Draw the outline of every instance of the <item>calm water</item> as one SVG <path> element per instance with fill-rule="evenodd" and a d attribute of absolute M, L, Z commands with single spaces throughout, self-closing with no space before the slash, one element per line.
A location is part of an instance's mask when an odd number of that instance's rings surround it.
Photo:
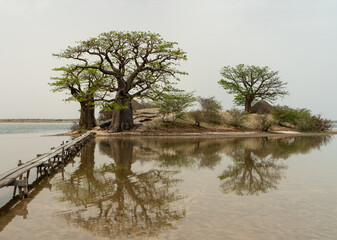
<path fill-rule="evenodd" d="M 60 137 L 50 136 L 50 135 L 68 132 L 72 124 L 70 123 L 0 123 L 0 173 L 4 172 L 16 166 L 19 159 L 25 162 L 26 161 L 36 157 L 36 154 L 42 153 L 50 151 L 50 148 L 60 145 L 63 140 L 67 140 L 70 138 L 62 136 Z"/>
<path fill-rule="evenodd" d="M 318 137 L 205 139 L 197 138 L 95 138 L 81 150 L 80 155 L 74 158 L 62 171 L 56 172 L 49 178 L 38 182 L 29 198 L 19 202 L 13 200 L 0 209 L 0 239 L 177 239 L 337 239 L 337 161 L 335 157 L 337 153 L 337 139 L 333 136 L 316 136 Z M 9 200 L 12 188 L 0 189 L 0 196 Z"/>
<path fill-rule="evenodd" d="M 70 123 L 0 123 L 0 134 L 12 134 L 29 133 L 46 134 L 52 134 L 68 132 L 72 124 Z"/>

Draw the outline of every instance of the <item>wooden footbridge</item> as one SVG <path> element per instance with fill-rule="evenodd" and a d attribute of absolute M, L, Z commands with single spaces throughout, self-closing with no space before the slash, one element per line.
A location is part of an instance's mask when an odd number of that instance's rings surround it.
<path fill-rule="evenodd" d="M 71 141 L 63 142 L 60 146 L 56 148 L 52 148 L 50 152 L 44 154 L 40 154 L 35 158 L 24 163 L 19 160 L 18 166 L 0 175 L 0 188 L 7 186 L 14 186 L 14 190 L 13 197 L 16 193 L 17 186 L 19 189 L 19 193 L 24 195 L 23 196 L 28 198 L 28 191 L 29 177 L 31 169 L 36 168 L 37 170 L 37 177 L 43 174 L 50 175 L 51 171 L 57 167 L 60 163 L 64 163 L 68 158 L 75 155 L 89 139 L 93 137 L 95 133 L 86 133 L 75 139 Z"/>

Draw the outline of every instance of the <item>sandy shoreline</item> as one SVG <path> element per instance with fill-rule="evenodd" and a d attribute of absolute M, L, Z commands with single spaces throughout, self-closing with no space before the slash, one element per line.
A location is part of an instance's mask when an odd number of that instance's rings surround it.
<path fill-rule="evenodd" d="M 92 130 L 89 132 L 94 132 L 97 137 L 199 137 L 214 138 L 218 138 L 239 137 L 237 138 L 246 137 L 280 137 L 303 136 L 307 136 L 332 135 L 337 134 L 337 130 L 331 130 L 324 132 L 318 132 L 308 133 L 292 131 L 274 131 L 270 132 L 248 131 L 216 131 L 194 132 L 175 132 L 153 131 L 134 131 L 114 133 L 109 133 L 103 130 Z M 57 136 L 66 136 L 81 135 L 73 132 L 67 133 L 54 135 Z"/>

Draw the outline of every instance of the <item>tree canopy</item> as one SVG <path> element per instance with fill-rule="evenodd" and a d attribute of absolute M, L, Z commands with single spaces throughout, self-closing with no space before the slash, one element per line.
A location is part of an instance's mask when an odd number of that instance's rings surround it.
<path fill-rule="evenodd" d="M 234 101 L 237 105 L 245 105 L 245 112 L 250 112 L 252 102 L 258 100 L 263 99 L 271 101 L 275 101 L 279 97 L 281 97 L 289 93 L 285 89 L 286 83 L 281 81 L 277 71 L 273 71 L 267 66 L 262 67 L 251 65 L 251 66 L 240 64 L 235 67 L 226 66 L 222 69 L 221 74 L 223 78 L 218 83 L 230 94 L 235 94 Z"/>
<path fill-rule="evenodd" d="M 133 127 L 132 112 L 130 101 L 135 97 L 147 97 L 156 92 L 168 85 L 172 84 L 174 80 L 179 80 L 178 76 L 186 73 L 177 69 L 180 60 L 187 60 L 186 53 L 176 46 L 177 42 L 167 42 L 158 34 L 147 32 L 122 32 L 112 31 L 100 34 L 97 38 L 91 38 L 86 41 L 80 41 L 77 46 L 68 48 L 60 53 L 53 55 L 61 58 L 72 59 L 77 68 L 86 69 L 95 69 L 107 75 L 111 76 L 114 80 L 110 89 L 114 94 L 113 104 L 116 106 L 121 106 L 112 127 L 116 131 L 120 131 L 124 129 L 129 129 Z"/>
<path fill-rule="evenodd" d="M 79 102 L 81 106 L 79 128 L 90 129 L 95 127 L 95 120 L 94 111 L 95 103 L 102 100 L 106 99 L 110 92 L 110 87 L 112 84 L 113 79 L 108 75 L 104 74 L 96 69 L 88 69 L 78 68 L 73 65 L 68 65 L 63 67 L 52 69 L 55 71 L 60 73 L 60 77 L 52 77 L 53 82 L 48 84 L 53 87 L 52 92 L 68 91 L 70 93 L 70 97 L 66 98 L 65 101 L 75 101 Z"/>

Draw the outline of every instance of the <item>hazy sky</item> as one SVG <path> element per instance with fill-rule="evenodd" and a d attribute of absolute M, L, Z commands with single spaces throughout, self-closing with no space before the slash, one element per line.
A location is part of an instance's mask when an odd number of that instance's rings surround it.
<path fill-rule="evenodd" d="M 60 93 L 52 93 L 48 84 L 51 76 L 55 75 L 51 69 L 63 65 L 67 61 L 54 58 L 51 53 L 57 53 L 69 46 L 74 46 L 76 41 L 85 40 L 104 32 L 113 30 L 148 31 L 159 33 L 165 40 L 179 42 L 179 47 L 187 52 L 188 60 L 181 65 L 181 69 L 186 71 L 190 74 L 182 78 L 179 87 L 188 91 L 195 91 L 196 96 L 209 97 L 214 96 L 221 101 L 225 110 L 233 107 L 232 96 L 227 94 L 216 82 L 221 79 L 220 70 L 225 65 L 236 65 L 242 63 L 250 65 L 268 66 L 273 70 L 278 70 L 283 81 L 288 83 L 289 96 L 274 103 L 298 108 L 309 108 L 314 113 L 330 119 L 337 119 L 337 81 L 336 77 L 337 63 L 337 0 L 331 0 L 146 0 L 0 0 L 0 66 L 1 72 L 0 119 L 7 118 L 78 118 L 78 103 L 66 103 L 61 100 L 66 96 Z"/>

